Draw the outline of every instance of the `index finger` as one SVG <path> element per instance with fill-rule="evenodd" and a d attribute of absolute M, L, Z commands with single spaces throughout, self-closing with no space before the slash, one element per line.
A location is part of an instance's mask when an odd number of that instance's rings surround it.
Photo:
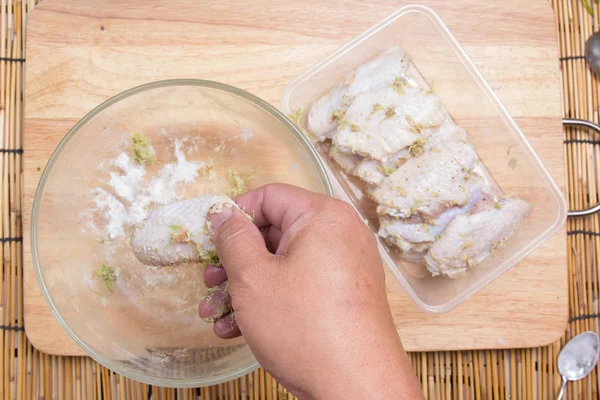
<path fill-rule="evenodd" d="M 284 184 L 269 184 L 243 194 L 234 198 L 234 201 L 249 214 L 253 216 L 255 225 L 260 228 L 271 225 L 275 226 L 284 232 L 296 221 L 302 216 L 313 212 L 328 202 L 333 200 L 328 196 L 312 192 L 295 186 Z"/>

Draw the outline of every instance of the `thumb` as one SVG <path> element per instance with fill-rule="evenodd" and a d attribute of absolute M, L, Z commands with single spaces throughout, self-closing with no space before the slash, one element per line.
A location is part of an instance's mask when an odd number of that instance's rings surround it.
<path fill-rule="evenodd" d="M 209 219 L 212 227 L 213 235 L 212 240 L 215 245 L 217 254 L 227 273 L 228 278 L 235 281 L 237 276 L 249 267 L 269 263 L 273 255 L 268 252 L 263 238 L 259 230 L 241 210 L 229 203 L 222 203 L 214 205 L 209 212 Z"/>

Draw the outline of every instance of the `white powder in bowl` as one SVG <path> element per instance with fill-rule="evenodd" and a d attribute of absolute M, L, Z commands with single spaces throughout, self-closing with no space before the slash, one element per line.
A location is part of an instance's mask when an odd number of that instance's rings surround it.
<path fill-rule="evenodd" d="M 199 170 L 206 170 L 208 164 L 201 161 L 188 161 L 183 151 L 181 141 L 174 141 L 174 153 L 176 161 L 165 165 L 159 170 L 155 177 L 149 181 L 145 179 L 147 172 L 144 165 L 135 163 L 127 153 L 120 153 L 110 164 L 116 167 L 116 171 L 111 172 L 108 184 L 112 190 L 109 191 L 98 187 L 92 191 L 93 201 L 96 208 L 89 213 L 85 213 L 82 217 L 89 218 L 94 214 L 98 215 L 105 221 L 104 228 L 98 232 L 108 239 L 124 238 L 130 228 L 142 222 L 146 217 L 152 206 L 166 204 L 180 199 L 177 190 L 179 184 L 193 183 L 199 174 Z M 87 221 L 84 226 L 94 226 L 93 221 Z"/>

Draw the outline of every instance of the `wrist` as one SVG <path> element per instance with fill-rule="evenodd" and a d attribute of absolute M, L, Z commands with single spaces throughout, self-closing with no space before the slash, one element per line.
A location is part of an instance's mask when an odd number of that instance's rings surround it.
<path fill-rule="evenodd" d="M 332 372 L 324 382 L 315 385 L 307 391 L 307 399 L 317 400 L 339 398 L 369 400 L 388 399 L 399 399 L 403 398 L 410 399 L 415 399 L 418 397 L 412 396 L 403 397 L 399 395 L 404 392 L 403 382 L 408 381 L 402 377 L 406 375 L 402 369 L 391 369 L 387 370 L 380 367 L 372 369 L 369 367 L 364 367 L 353 371 L 352 375 Z"/>
<path fill-rule="evenodd" d="M 381 337 L 373 339 L 373 345 L 359 349 L 358 346 L 347 350 L 341 359 L 342 363 L 332 363 L 330 368 L 326 371 L 318 371 L 318 377 L 311 379 L 312 386 L 307 389 L 306 398 L 315 400 L 335 398 L 362 399 L 380 399 L 384 398 L 405 399 L 417 399 L 422 396 L 421 388 L 411 367 L 409 360 L 398 339 L 388 341 Z"/>

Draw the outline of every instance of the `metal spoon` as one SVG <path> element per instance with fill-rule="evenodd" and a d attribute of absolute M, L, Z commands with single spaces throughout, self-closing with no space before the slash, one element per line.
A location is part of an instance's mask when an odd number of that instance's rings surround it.
<path fill-rule="evenodd" d="M 575 381 L 583 378 L 589 374 L 595 367 L 598 361 L 600 346 L 600 340 L 597 334 L 591 331 L 587 331 L 578 335 L 570 340 L 561 351 L 558 357 L 558 369 L 562 377 L 562 386 L 558 395 L 557 400 L 562 399 L 566 387 L 567 381 Z"/>

